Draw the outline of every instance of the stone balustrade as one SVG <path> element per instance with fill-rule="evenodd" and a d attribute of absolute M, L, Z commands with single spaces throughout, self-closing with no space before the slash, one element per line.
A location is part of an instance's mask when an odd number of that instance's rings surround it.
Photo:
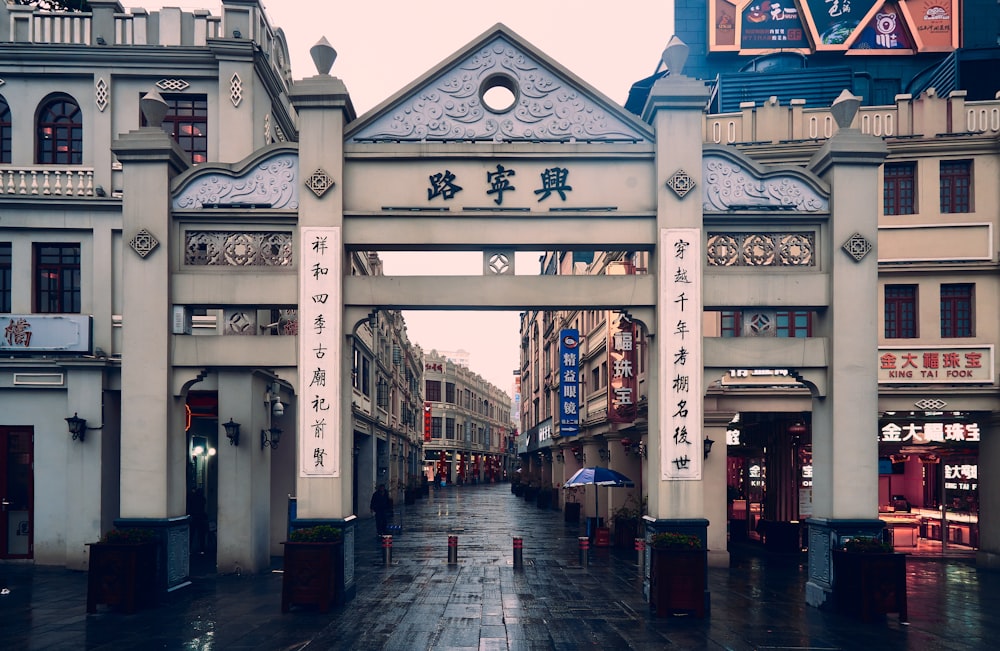
<path fill-rule="evenodd" d="M 94 198 L 98 196 L 94 184 L 94 169 L 89 167 L 73 166 L 64 167 L 36 165 L 30 166 L 0 165 L 0 196 L 22 196 L 35 198 L 52 198 L 81 197 Z"/>

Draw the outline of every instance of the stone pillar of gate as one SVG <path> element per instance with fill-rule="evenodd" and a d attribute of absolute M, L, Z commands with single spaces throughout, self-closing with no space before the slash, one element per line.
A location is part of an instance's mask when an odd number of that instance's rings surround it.
<path fill-rule="evenodd" d="M 708 555 L 709 566 L 722 567 L 729 567 L 729 560 L 727 526 L 728 521 L 727 476 L 727 446 L 726 431 L 736 412 L 715 411 L 710 409 L 710 405 L 706 405 L 703 430 L 705 439 L 713 440 L 711 450 L 703 462 L 703 480 L 705 516 L 710 523 L 707 533 Z"/>
<path fill-rule="evenodd" d="M 155 528 L 160 539 L 158 588 L 163 590 L 185 584 L 188 574 L 188 546 L 185 480 L 187 456 L 183 398 L 174 396 L 170 350 L 171 296 L 169 277 L 175 251 L 170 219 L 170 180 L 188 166 L 186 153 L 160 128 L 167 105 L 153 89 L 142 102 L 149 126 L 124 134 L 113 142 L 112 151 L 122 163 L 125 187 L 143 189 L 136 192 L 126 192 L 122 202 L 124 251 L 122 255 L 123 321 L 132 325 L 122 329 L 120 515 L 115 525 Z"/>
<path fill-rule="evenodd" d="M 813 516 L 809 521 L 809 577 L 806 587 L 806 602 L 816 607 L 825 605 L 833 588 L 832 549 L 849 537 L 878 535 L 882 528 L 877 509 L 878 489 L 877 278 L 878 202 L 881 196 L 878 181 L 878 168 L 888 152 L 883 140 L 850 127 L 861 101 L 845 91 L 830 108 L 839 128 L 810 161 L 809 168 L 829 184 L 831 213 L 825 251 L 831 301 L 827 311 L 818 313 L 813 335 L 828 339 L 827 394 L 822 398 L 814 398 L 812 408 Z"/>
<path fill-rule="evenodd" d="M 652 530 L 695 530 L 704 540 L 707 527 L 701 469 L 702 459 L 701 322 L 702 298 L 699 283 L 681 285 L 675 284 L 678 261 L 674 251 L 664 249 L 674 229 L 686 229 L 685 241 L 693 239 L 685 253 L 692 265 L 692 281 L 700 279 L 703 246 L 700 233 L 702 222 L 701 202 L 703 113 L 709 98 L 709 90 L 703 82 L 684 76 L 682 72 L 688 48 L 674 36 L 662 56 L 670 74 L 653 84 L 642 118 L 652 124 L 656 133 L 657 248 L 655 253 L 657 280 L 656 331 L 652 339 L 653 351 L 650 355 L 651 390 L 649 394 L 649 516 L 657 521 L 647 525 Z M 678 448 L 678 459 L 667 460 L 663 450 L 674 435 L 675 424 L 672 414 L 682 410 L 687 412 L 686 443 Z M 694 471 L 685 479 L 668 479 L 666 465 L 681 458 L 689 459 Z M 682 391 L 672 390 L 682 346 L 684 350 L 684 375 L 687 379 Z M 679 319 L 684 319 L 688 332 L 683 341 L 671 337 L 679 328 Z M 677 303 L 682 292 L 685 303 Z"/>
<path fill-rule="evenodd" d="M 1000 475 L 993 471 L 1000 467 L 1000 416 L 994 411 L 982 425 L 983 430 L 980 437 L 978 467 L 988 469 L 979 476 L 979 513 L 1000 514 Z M 981 518 L 979 520 L 979 545 L 976 556 L 977 566 L 996 570 L 1000 569 L 1000 518 L 995 517 Z"/>

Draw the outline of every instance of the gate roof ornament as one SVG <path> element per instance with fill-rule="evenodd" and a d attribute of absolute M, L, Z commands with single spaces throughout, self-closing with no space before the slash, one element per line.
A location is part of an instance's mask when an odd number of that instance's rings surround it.
<path fill-rule="evenodd" d="M 577 142 L 600 141 L 651 142 L 653 138 L 647 126 L 593 88 L 528 44 L 502 24 L 498 24 L 433 70 L 350 126 L 347 137 L 354 142 L 391 141 L 488 141 Z M 491 101 L 487 95 L 498 90 L 510 100 L 505 102 Z"/>

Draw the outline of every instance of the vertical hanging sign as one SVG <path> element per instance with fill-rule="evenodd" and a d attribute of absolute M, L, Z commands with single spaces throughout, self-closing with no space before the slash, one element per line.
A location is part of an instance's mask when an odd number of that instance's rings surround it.
<path fill-rule="evenodd" d="M 579 403 L 578 392 L 579 380 L 578 376 L 579 368 L 579 334 L 577 329 L 562 329 L 560 335 L 560 436 L 570 436 L 579 433 Z"/>
<path fill-rule="evenodd" d="M 607 340 L 608 366 L 611 378 L 608 385 L 608 422 L 630 423 L 636 420 L 637 384 L 636 376 L 635 325 L 624 312 L 613 312 L 610 314 Z"/>
<path fill-rule="evenodd" d="M 298 444 L 300 452 L 300 476 L 340 476 L 340 436 L 341 320 L 341 228 L 300 228 L 300 249 L 301 266 L 299 288 L 299 393 Z"/>
<path fill-rule="evenodd" d="M 665 266 L 661 273 L 662 288 L 660 296 L 662 320 L 659 326 L 662 333 L 660 356 L 664 387 L 661 423 L 665 426 L 660 433 L 661 478 L 665 480 L 701 480 L 703 452 L 702 433 L 703 418 L 702 373 L 702 270 L 700 229 L 665 229 L 661 234 L 660 250 Z"/>

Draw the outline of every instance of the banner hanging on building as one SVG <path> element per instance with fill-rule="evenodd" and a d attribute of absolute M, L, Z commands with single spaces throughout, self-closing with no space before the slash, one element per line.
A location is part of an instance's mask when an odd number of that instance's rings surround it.
<path fill-rule="evenodd" d="M 579 332 L 575 329 L 562 329 L 560 335 L 560 436 L 570 436 L 579 433 L 579 400 L 578 396 L 579 378 Z"/>
<path fill-rule="evenodd" d="M 299 410 L 298 441 L 300 452 L 300 475 L 305 476 L 340 476 L 340 447 L 341 315 L 342 301 L 340 281 L 341 247 L 341 228 L 300 228 L 301 272 L 299 282 Z"/>
<path fill-rule="evenodd" d="M 661 318 L 659 325 L 662 336 L 659 355 L 663 371 L 664 397 L 662 405 L 660 443 L 661 478 L 665 480 L 700 480 L 702 474 L 703 448 L 702 341 L 702 270 L 700 229 L 665 229 L 661 231 L 660 244 L 662 289 L 658 298 Z"/>
<path fill-rule="evenodd" d="M 637 356 L 635 348 L 635 325 L 624 312 L 611 312 L 607 337 L 608 365 L 610 377 L 608 385 L 608 422 L 631 423 L 636 419 L 637 387 Z"/>

